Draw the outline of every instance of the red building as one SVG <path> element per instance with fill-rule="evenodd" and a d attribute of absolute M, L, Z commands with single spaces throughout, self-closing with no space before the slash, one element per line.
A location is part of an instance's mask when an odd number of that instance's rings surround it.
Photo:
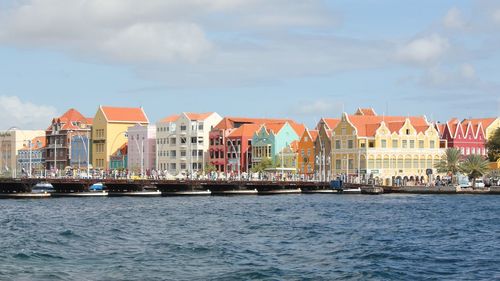
<path fill-rule="evenodd" d="M 226 146 L 225 148 L 227 152 L 227 172 L 239 172 L 247 172 L 251 169 L 252 157 L 251 144 L 254 133 L 263 125 L 259 124 L 245 124 L 232 131 L 226 138 Z"/>
<path fill-rule="evenodd" d="M 62 170 L 71 165 L 71 141 L 74 136 L 79 136 L 91 139 L 92 118 L 85 117 L 75 109 L 71 108 L 60 117 L 53 118 L 50 125 L 46 130 L 46 151 L 45 155 L 46 169 L 53 170 Z"/>
<path fill-rule="evenodd" d="M 286 122 L 290 122 L 291 124 L 295 124 L 294 120 L 282 119 L 247 118 L 237 117 L 225 117 L 218 125 L 213 128 L 209 134 L 209 163 L 215 166 L 216 170 L 220 172 L 224 172 L 227 171 L 228 164 L 228 145 L 231 146 L 231 142 L 227 144 L 227 137 L 235 130 L 246 124 L 257 124 L 261 125 L 267 123 Z M 252 163 L 247 161 L 247 157 L 248 143 L 243 145 L 242 145 L 239 158 L 240 160 L 241 169 L 246 171 L 247 163 Z M 247 134 L 250 127 L 246 127 L 241 133 L 242 134 Z M 238 137 L 236 134 L 232 136 L 234 141 L 237 138 L 243 139 L 247 137 Z M 233 158 L 232 169 L 237 161 Z M 245 155 L 240 155 L 245 149 Z M 240 132 L 236 133 L 240 134 Z"/>
<path fill-rule="evenodd" d="M 469 155 L 473 154 L 486 155 L 485 142 L 485 135 L 482 123 L 474 123 L 466 120 L 460 121 L 454 117 L 443 126 L 439 124 L 437 126 L 438 130 L 442 134 L 441 138 L 446 140 L 449 148 L 456 148 L 461 150 L 462 155 Z"/>

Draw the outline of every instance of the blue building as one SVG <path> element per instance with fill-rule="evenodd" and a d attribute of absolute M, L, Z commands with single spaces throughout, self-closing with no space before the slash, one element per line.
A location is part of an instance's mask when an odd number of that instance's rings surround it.
<path fill-rule="evenodd" d="M 87 151 L 89 143 L 88 137 L 84 135 L 74 135 L 71 139 L 71 148 L 70 155 L 71 153 L 70 161 L 70 165 L 75 168 L 76 167 L 84 168 L 86 167 L 89 160 L 88 159 L 88 155 L 91 155 L 91 150 L 89 154 Z"/>

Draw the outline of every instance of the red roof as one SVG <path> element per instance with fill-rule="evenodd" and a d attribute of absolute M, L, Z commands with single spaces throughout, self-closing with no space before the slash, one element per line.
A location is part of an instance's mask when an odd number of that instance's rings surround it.
<path fill-rule="evenodd" d="M 325 123 L 327 126 L 329 130 L 333 130 L 340 122 L 340 119 L 338 118 L 322 118 L 322 119 Z"/>
<path fill-rule="evenodd" d="M 222 130 L 235 128 L 235 124 L 241 123 L 248 124 L 260 124 L 276 122 L 283 122 L 292 121 L 292 120 L 287 119 L 283 119 L 261 118 L 256 118 L 236 117 L 225 117 L 215 126 L 215 130 L 216 129 Z"/>
<path fill-rule="evenodd" d="M 372 116 L 377 116 L 377 115 L 373 108 L 358 108 L 355 114 L 355 115 Z"/>
<path fill-rule="evenodd" d="M 179 115 L 173 115 L 166 117 L 160 120 L 160 122 L 165 123 L 174 122 L 181 116 Z"/>
<path fill-rule="evenodd" d="M 348 115 L 348 120 L 357 128 L 358 136 L 365 137 L 371 137 L 375 136 L 376 131 L 380 126 L 383 121 L 391 132 L 397 132 L 402 128 L 407 118 L 414 128 L 419 132 L 423 132 L 430 126 L 424 117 L 420 117 L 412 116 L 408 117 L 398 116 L 390 116 L 352 115 Z"/>
<path fill-rule="evenodd" d="M 61 130 L 77 130 L 82 128 L 77 124 L 90 125 L 91 125 L 93 119 L 91 118 L 84 117 L 80 112 L 73 108 L 72 108 L 67 111 L 61 116 L 53 119 L 51 125 L 47 128 L 47 132 L 52 130 L 52 124 L 56 123 L 60 123 L 62 126 L 61 125 Z"/>
<path fill-rule="evenodd" d="M 185 113 L 187 117 L 191 120 L 204 120 L 211 116 L 211 115 L 215 113 L 216 112 L 209 112 L 207 113 Z"/>
<path fill-rule="evenodd" d="M 46 137 L 44 136 L 38 136 L 40 137 L 36 137 L 31 140 L 32 147 L 30 148 L 33 150 L 35 150 L 43 148 L 46 146 Z M 22 148 L 19 150 L 29 150 L 29 146 L 25 144 L 24 144 Z"/>
<path fill-rule="evenodd" d="M 240 137 L 252 137 L 254 133 L 258 131 L 260 129 L 261 125 L 259 124 L 245 124 L 232 131 L 228 136 L 229 138 Z"/>
<path fill-rule="evenodd" d="M 101 106 L 101 109 L 105 116 L 108 122 L 116 122 L 139 123 L 144 123 L 148 124 L 149 121 L 143 109 L 139 107 L 135 108 L 121 107 L 117 107 Z"/>
<path fill-rule="evenodd" d="M 482 118 L 466 119 L 462 120 L 465 121 L 469 121 L 474 125 L 478 125 L 478 123 L 481 123 L 483 128 L 487 128 L 498 118 L 494 118 L 495 117 L 491 118 Z"/>

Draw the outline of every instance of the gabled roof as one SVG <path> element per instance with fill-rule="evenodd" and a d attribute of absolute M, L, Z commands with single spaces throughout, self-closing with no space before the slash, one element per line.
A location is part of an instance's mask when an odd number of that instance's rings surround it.
<path fill-rule="evenodd" d="M 161 123 L 165 123 L 174 122 L 181 116 L 179 115 L 171 115 L 169 116 L 164 118 L 160 120 Z"/>
<path fill-rule="evenodd" d="M 483 128 L 487 128 L 498 118 L 493 117 L 491 118 L 481 118 L 465 119 L 462 121 L 468 121 L 472 122 L 473 125 L 478 125 L 476 124 L 481 123 Z"/>
<path fill-rule="evenodd" d="M 128 107 L 118 107 L 102 106 L 100 107 L 105 117 L 108 122 L 114 122 L 135 123 L 139 123 L 148 124 L 149 121 L 143 109 L 139 107 L 132 108 Z"/>
<path fill-rule="evenodd" d="M 304 134 L 300 135 L 300 139 L 301 141 L 306 134 L 313 143 L 317 138 L 319 134 L 319 130 L 310 130 L 306 128 L 303 133 Z"/>
<path fill-rule="evenodd" d="M 441 138 L 443 136 L 446 125 L 447 124 L 440 123 L 436 123 L 435 126 Z"/>
<path fill-rule="evenodd" d="M 417 131 L 424 131 L 428 129 L 430 125 L 427 121 L 425 117 L 421 116 L 411 116 L 407 117 L 401 116 L 392 116 L 350 115 L 346 115 L 348 121 L 357 129 L 358 136 L 363 137 L 371 137 L 375 136 L 376 131 L 384 121 L 391 133 L 398 132 L 402 128 L 406 121 L 408 119 L 411 124 Z"/>
<path fill-rule="evenodd" d="M 354 115 L 373 116 L 377 116 L 377 115 L 373 108 L 358 108 L 355 113 Z"/>
<path fill-rule="evenodd" d="M 48 127 L 46 131 L 51 131 L 52 129 L 52 124 L 57 123 L 61 124 L 61 130 L 77 130 L 82 128 L 76 125 L 77 123 L 85 125 L 92 125 L 92 123 L 93 119 L 91 118 L 84 117 L 80 112 L 73 108 L 71 108 L 62 115 L 59 117 L 53 118 L 52 121 L 51 125 Z"/>
<path fill-rule="evenodd" d="M 122 144 L 117 150 L 115 150 L 111 156 L 117 156 L 120 151 L 121 153 L 121 155 L 127 155 L 128 149 L 128 143 L 126 143 Z"/>
<path fill-rule="evenodd" d="M 31 145 L 32 143 L 31 149 L 34 150 L 40 149 L 45 147 L 46 145 L 46 137 L 44 136 L 38 136 L 40 137 L 36 137 L 31 140 Z M 29 145 L 25 144 L 24 144 L 22 148 L 18 150 L 30 150 Z"/>
<path fill-rule="evenodd" d="M 215 113 L 216 112 L 209 112 L 205 113 L 184 113 L 190 120 L 195 121 L 199 121 L 204 120 L 211 116 L 211 115 Z"/>
<path fill-rule="evenodd" d="M 256 132 L 260 129 L 261 125 L 259 124 L 245 124 L 232 131 L 228 136 L 228 138 L 245 137 L 249 137 L 251 138 L 255 132 Z"/>
<path fill-rule="evenodd" d="M 326 125 L 328 130 L 332 130 L 340 123 L 340 119 L 338 118 L 324 118 L 320 119 L 323 120 Z"/>
<path fill-rule="evenodd" d="M 262 118 L 258 118 L 236 117 L 225 117 L 213 128 L 217 129 L 222 130 L 235 128 L 237 125 L 248 124 L 260 124 L 278 122 L 287 122 L 293 121 L 288 119 L 284 119 Z"/>

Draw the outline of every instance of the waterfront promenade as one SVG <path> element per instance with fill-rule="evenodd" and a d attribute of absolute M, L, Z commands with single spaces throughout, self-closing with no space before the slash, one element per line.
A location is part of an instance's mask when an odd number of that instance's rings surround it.
<path fill-rule="evenodd" d="M 329 182 L 309 181 L 275 181 L 253 180 L 244 181 L 216 180 L 162 180 L 142 179 L 138 180 L 124 179 L 86 179 L 52 178 L 41 179 L 29 178 L 21 179 L 0 179 L 0 197 L 8 198 L 29 197 L 31 193 L 36 197 L 43 197 L 39 193 L 63 196 L 74 196 L 79 195 L 88 196 L 93 194 L 97 196 L 102 192 L 113 195 L 147 196 L 152 195 L 176 196 L 183 195 L 244 195 L 259 194 L 263 195 L 309 193 L 347 193 L 351 190 L 360 191 L 354 193 L 370 194 L 393 193 L 440 194 L 500 194 L 500 187 L 478 188 L 463 188 L 452 186 L 431 187 L 425 186 L 386 186 L 346 183 L 340 188 L 333 188 Z M 51 190 L 34 193 L 33 188 L 41 183 L 50 184 Z M 99 191 L 94 188 L 95 184 L 100 185 Z"/>

